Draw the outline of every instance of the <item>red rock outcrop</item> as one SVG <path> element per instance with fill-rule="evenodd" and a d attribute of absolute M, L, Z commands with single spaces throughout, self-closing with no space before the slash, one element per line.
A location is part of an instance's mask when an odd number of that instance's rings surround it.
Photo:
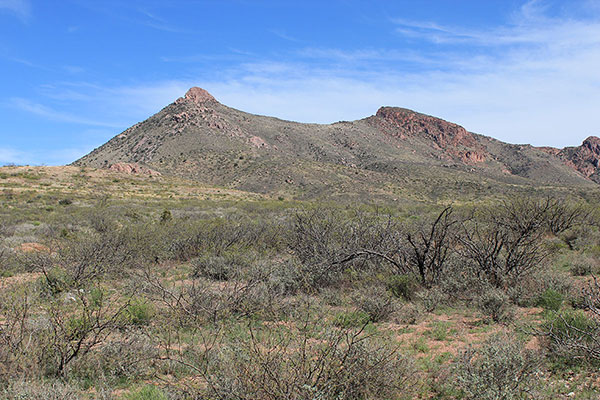
<path fill-rule="evenodd" d="M 539 149 L 549 154 L 556 156 L 567 165 L 576 170 L 588 178 L 600 183 L 600 138 L 595 136 L 591 136 L 584 140 L 581 146 L 575 147 L 567 147 L 563 149 L 559 149 L 548 147 L 542 147 Z"/>
<path fill-rule="evenodd" d="M 440 149 L 453 158 L 458 159 L 464 163 L 473 165 L 486 161 L 486 151 L 477 141 L 473 135 L 461 126 L 441 119 L 419 113 L 406 109 L 394 107 L 383 107 L 378 110 L 374 119 L 382 132 L 390 136 L 402 139 L 409 137 L 420 136 L 431 140 L 436 148 Z"/>
<path fill-rule="evenodd" d="M 217 100 L 207 91 L 201 88 L 197 87 L 191 87 L 182 99 L 193 102 L 199 104 L 210 102 L 217 102 Z"/>

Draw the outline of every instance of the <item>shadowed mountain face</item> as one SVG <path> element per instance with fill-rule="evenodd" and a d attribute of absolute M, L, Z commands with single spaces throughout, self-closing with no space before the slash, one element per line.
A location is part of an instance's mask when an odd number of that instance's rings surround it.
<path fill-rule="evenodd" d="M 106 168 L 131 164 L 164 174 L 173 174 L 220 186 L 264 193 L 285 193 L 302 198 L 359 193 L 371 196 L 393 196 L 420 185 L 441 186 L 450 192 L 473 186 L 516 185 L 596 186 L 591 181 L 600 182 L 600 140 L 591 136 L 580 147 L 559 149 L 507 144 L 487 137 L 468 132 L 461 126 L 402 108 L 383 107 L 373 116 L 361 120 L 324 125 L 299 123 L 249 114 L 223 105 L 202 88 L 192 88 L 186 94 L 147 120 L 133 126 L 73 164 L 77 165 Z"/>

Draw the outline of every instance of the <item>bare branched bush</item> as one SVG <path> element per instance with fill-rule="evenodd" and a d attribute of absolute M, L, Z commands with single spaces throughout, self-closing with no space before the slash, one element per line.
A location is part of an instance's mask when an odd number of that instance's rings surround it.
<path fill-rule="evenodd" d="M 123 325 L 123 315 L 130 302 L 123 302 L 119 304 L 116 300 L 110 299 L 108 294 L 99 288 L 88 291 L 82 289 L 68 294 L 64 299 L 57 299 L 52 301 L 47 309 L 47 323 L 40 335 L 41 344 L 44 349 L 43 355 L 44 364 L 48 365 L 49 373 L 64 377 L 71 362 L 76 359 L 84 357 L 97 346 L 105 342 L 108 337 L 120 329 Z"/>
<path fill-rule="evenodd" d="M 26 376 L 34 370 L 32 361 L 30 357 L 34 350 L 35 343 L 31 339 L 31 330 L 29 320 L 31 312 L 31 296 L 26 289 L 17 290 L 10 294 L 5 294 L 0 300 L 0 381 L 7 381 L 11 378 L 22 376 Z"/>
<path fill-rule="evenodd" d="M 148 271 L 144 277 L 150 288 L 150 296 L 165 307 L 173 321 L 177 321 L 179 326 L 197 326 L 208 323 L 215 324 L 227 318 L 240 319 L 258 315 L 269 320 L 287 306 L 283 300 L 284 293 L 276 282 L 269 280 L 269 276 L 254 280 L 230 280 L 226 282 L 213 282 L 199 278 L 190 279 L 185 284 L 173 283 L 167 283 Z"/>
<path fill-rule="evenodd" d="M 412 229 L 407 229 L 406 237 L 407 247 L 405 258 L 408 265 L 420 279 L 421 283 L 426 287 L 430 287 L 434 284 L 439 284 L 440 279 L 444 272 L 449 254 L 452 250 L 454 238 L 453 230 L 458 221 L 453 216 L 453 211 L 452 207 L 448 206 L 441 211 L 433 221 L 428 221 L 420 224 Z"/>
<path fill-rule="evenodd" d="M 207 371 L 208 395 L 218 399 L 242 398 L 263 399 L 363 399 L 385 399 L 395 397 L 401 393 L 406 394 L 410 387 L 412 368 L 409 361 L 398 354 L 397 350 L 382 343 L 364 332 L 364 325 L 357 329 L 323 329 L 315 320 L 307 319 L 298 327 L 268 327 L 260 330 L 250 327 L 249 337 L 228 343 L 220 349 Z"/>
<path fill-rule="evenodd" d="M 369 214 L 361 212 L 347 215 L 339 211 L 323 209 L 317 209 L 295 213 L 293 217 L 293 224 L 288 241 L 291 249 L 304 267 L 304 272 L 311 286 L 318 288 L 328 286 L 338 279 L 342 271 L 350 267 L 363 271 L 373 267 L 373 263 L 382 261 L 389 262 L 399 267 L 399 230 L 398 225 L 390 215 Z"/>
<path fill-rule="evenodd" d="M 28 381 L 13 381 L 9 386 L 0 392 L 1 397 L 6 400 L 77 400 L 81 399 L 83 394 L 81 390 L 66 383 L 59 381 L 46 382 Z"/>
<path fill-rule="evenodd" d="M 280 236 L 279 228 L 275 225 L 264 221 L 253 221 L 243 218 L 228 217 L 230 218 L 189 223 L 185 223 L 177 221 L 173 221 L 167 234 L 170 239 L 167 250 L 168 257 L 182 261 L 186 261 L 204 254 L 210 254 L 216 256 L 220 256 L 232 250 L 251 248 L 261 250 L 279 246 Z"/>
<path fill-rule="evenodd" d="M 545 219 L 551 234 L 558 235 L 567 231 L 577 225 L 587 222 L 590 212 L 582 203 L 574 204 L 565 200 L 548 197 L 546 200 L 548 207 L 546 211 Z"/>
<path fill-rule="evenodd" d="M 504 288 L 541 267 L 550 254 L 549 250 L 543 245 L 544 237 L 546 231 L 545 216 L 550 206 L 549 201 L 540 201 L 528 199 L 515 199 L 510 201 L 506 201 L 499 207 L 484 209 L 482 214 L 471 218 L 463 223 L 461 233 L 458 237 L 459 244 L 456 249 L 459 255 L 473 263 L 477 275 L 482 279 L 497 287 Z"/>

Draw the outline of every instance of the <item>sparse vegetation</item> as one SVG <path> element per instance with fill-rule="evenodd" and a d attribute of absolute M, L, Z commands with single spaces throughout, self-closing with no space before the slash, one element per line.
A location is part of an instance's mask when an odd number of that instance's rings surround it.
<path fill-rule="evenodd" d="M 10 399 L 186 399 L 190 398 L 289 399 L 524 398 L 556 398 L 582 387 L 591 398 L 600 394 L 592 385 L 598 377 L 599 290 L 595 281 L 600 245 L 599 228 L 588 213 L 598 212 L 598 204 L 531 196 L 453 204 L 411 203 L 369 207 L 246 197 L 242 194 L 216 193 L 186 196 L 167 180 L 151 183 L 126 176 L 99 178 L 72 178 L 86 184 L 135 186 L 143 189 L 143 197 L 101 198 L 84 191 L 38 189 L 47 179 L 42 172 L 28 172 L 40 179 L 18 178 L 23 185 L 38 188 L 35 194 L 23 189 L 0 194 L 0 397 Z M 566 374 L 573 378 L 569 391 L 558 389 Z M 76 169 L 74 175 L 92 175 L 93 171 Z M 8 172 L 7 182 L 18 179 Z"/>

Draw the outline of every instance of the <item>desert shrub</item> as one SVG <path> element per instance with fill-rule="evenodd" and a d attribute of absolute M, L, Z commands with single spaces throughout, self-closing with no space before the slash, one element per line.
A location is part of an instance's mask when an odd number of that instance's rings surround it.
<path fill-rule="evenodd" d="M 515 198 L 496 207 L 483 208 L 479 214 L 475 215 L 463 222 L 461 231 L 457 238 L 460 245 L 456 248 L 459 255 L 471 263 L 480 279 L 497 288 L 503 288 L 514 284 L 527 277 L 540 268 L 550 255 L 550 251 L 544 244 L 544 236 L 547 232 L 546 215 L 552 204 L 547 200 L 538 200 L 527 198 Z"/>
<path fill-rule="evenodd" d="M 168 317 L 181 326 L 193 327 L 208 323 L 213 324 L 231 318 L 235 319 L 257 317 L 269 319 L 284 313 L 289 304 L 284 299 L 284 293 L 280 284 L 270 280 L 268 273 L 262 276 L 256 276 L 249 280 L 230 280 L 217 285 L 210 281 L 200 278 L 191 279 L 183 284 L 173 284 L 160 278 L 154 274 L 148 273 L 146 277 L 146 282 L 151 288 L 150 292 L 153 300 L 162 305 L 168 310 Z"/>
<path fill-rule="evenodd" d="M 36 374 L 39 366 L 36 360 L 39 350 L 37 340 L 37 336 L 31 326 L 31 315 L 33 311 L 33 305 L 36 299 L 31 290 L 22 287 L 12 289 L 10 293 L 2 293 L 0 299 L 0 383 L 8 382 L 18 377 L 26 377 Z"/>
<path fill-rule="evenodd" d="M 228 252 L 243 251 L 250 249 L 259 252 L 278 248 L 281 242 L 278 225 L 262 220 L 252 220 L 248 218 L 233 215 L 226 218 L 211 220 L 186 222 L 173 220 L 166 232 L 169 238 L 166 244 L 165 254 L 169 258 L 184 261 L 207 254 L 217 256 L 221 256 Z"/>
<path fill-rule="evenodd" d="M 411 274 L 405 274 L 401 275 L 391 275 L 387 282 L 387 286 L 389 290 L 395 297 L 403 299 L 409 301 L 413 299 L 415 294 L 419 287 L 419 285 L 415 277 Z"/>
<path fill-rule="evenodd" d="M 327 287 L 322 289 L 319 293 L 320 298 L 328 305 L 335 307 L 342 306 L 344 303 L 344 298 L 343 291 L 338 288 Z"/>
<path fill-rule="evenodd" d="M 126 381 L 130 382 L 149 378 L 156 373 L 156 360 L 159 356 L 159 351 L 153 339 L 143 334 L 131 333 L 122 334 L 98 346 L 85 357 L 74 360 L 69 374 L 69 378 L 86 382 L 102 382 L 108 385 L 118 385 Z"/>
<path fill-rule="evenodd" d="M 447 261 L 453 247 L 456 235 L 454 233 L 458 220 L 454 218 L 452 206 L 448 206 L 438 214 L 432 218 L 427 218 L 419 223 L 404 228 L 405 235 L 403 235 L 404 243 L 402 254 L 403 261 L 412 271 L 415 276 L 418 276 L 422 285 L 429 287 L 440 282 L 440 278 L 445 272 L 447 265 Z"/>
<path fill-rule="evenodd" d="M 534 354 L 523 349 L 520 343 L 505 335 L 496 335 L 487 340 L 479 349 L 470 348 L 463 352 L 458 359 L 456 365 L 455 386 L 462 394 L 464 398 L 476 400 L 517 399 L 521 398 L 531 385 L 538 365 L 538 361 Z"/>
<path fill-rule="evenodd" d="M 594 281 L 589 283 L 587 288 L 583 288 L 581 299 L 583 310 L 568 310 L 564 312 L 549 314 L 546 321 L 539 334 L 547 338 L 547 342 L 552 353 L 567 362 L 579 361 L 596 364 L 600 362 L 600 285 L 594 276 Z"/>
<path fill-rule="evenodd" d="M 280 263 L 276 263 L 271 265 L 267 279 L 269 283 L 272 287 L 283 295 L 295 295 L 299 290 L 308 288 L 305 277 L 302 272 L 302 268 L 295 260 L 291 259 Z M 263 265 L 258 265 L 259 268 L 266 269 Z"/>
<path fill-rule="evenodd" d="M 513 303 L 522 306 L 535 306 L 540 298 L 546 291 L 550 290 L 558 293 L 565 297 L 569 296 L 572 290 L 572 281 L 568 275 L 555 273 L 550 271 L 537 271 L 537 272 L 516 282 L 505 290 Z"/>
<path fill-rule="evenodd" d="M 109 228 L 98 233 L 88 232 L 70 236 L 61 242 L 57 254 L 36 253 L 24 255 L 23 259 L 27 269 L 43 273 L 51 290 L 57 292 L 72 288 L 80 289 L 108 275 L 115 277 L 124 277 L 132 270 L 141 267 L 154 258 L 152 247 L 147 245 L 148 241 L 141 227 L 128 227 L 115 229 Z M 60 273 L 60 281 L 55 281 L 53 273 Z"/>
<path fill-rule="evenodd" d="M 357 308 L 367 314 L 371 322 L 377 322 L 387 320 L 396 309 L 396 300 L 389 292 L 382 287 L 378 286 L 373 286 L 364 288 L 354 293 L 352 299 Z"/>
<path fill-rule="evenodd" d="M 439 306 L 444 304 L 447 300 L 447 296 L 441 289 L 437 287 L 432 287 L 434 288 L 424 290 L 419 292 L 417 296 L 426 312 L 432 312 L 436 310 Z"/>
<path fill-rule="evenodd" d="M 315 209 L 296 212 L 292 217 L 292 225 L 289 230 L 286 240 L 290 249 L 298 259 L 303 266 L 303 271 L 307 281 L 313 288 L 322 288 L 338 282 L 346 270 L 369 271 L 382 267 L 381 262 L 385 263 L 387 269 L 391 265 L 395 268 L 400 264 L 398 260 L 400 254 L 398 237 L 399 233 L 399 226 L 390 215 L 381 215 L 376 212 L 372 213 L 367 213 L 355 210 L 349 213 L 331 209 Z"/>
<path fill-rule="evenodd" d="M 71 293 L 64 299 L 51 299 L 46 306 L 43 315 L 47 322 L 35 333 L 40 342 L 40 365 L 43 365 L 48 375 L 64 376 L 68 373 L 69 367 L 74 361 L 84 358 L 99 346 L 106 342 L 107 338 L 123 328 L 124 313 L 129 303 L 118 298 L 111 297 L 109 293 L 99 288 L 92 288 L 88 290 L 78 290 Z"/>
<path fill-rule="evenodd" d="M 358 310 L 352 311 L 345 311 L 337 313 L 334 318 L 333 323 L 335 326 L 343 328 L 350 328 L 363 326 L 370 322 L 370 315 L 364 311 Z"/>
<path fill-rule="evenodd" d="M 19 261 L 12 249 L 7 248 L 0 245 L 0 277 L 5 277 L 13 275 L 16 272 L 21 269 Z"/>
<path fill-rule="evenodd" d="M 60 381 L 40 382 L 15 381 L 10 383 L 10 385 L 0 393 L 3 399 L 8 400 L 78 400 L 82 398 L 83 393 L 76 388 L 66 383 Z"/>
<path fill-rule="evenodd" d="M 150 385 L 146 385 L 139 389 L 123 396 L 123 400 L 169 400 L 168 396 L 159 388 L 155 386 Z"/>
<path fill-rule="evenodd" d="M 207 374 L 208 385 L 206 397 L 223 398 L 250 398 L 259 400 L 298 399 L 348 400 L 353 399 L 389 399 L 408 392 L 413 372 L 410 362 L 394 349 L 359 330 L 347 329 L 326 329 L 316 321 L 310 321 L 299 329 L 275 328 L 264 331 L 250 331 L 250 338 L 228 343 L 220 349 Z"/>
<path fill-rule="evenodd" d="M 128 321 L 127 322 L 133 325 L 139 326 L 148 325 L 153 316 L 155 312 L 153 304 L 146 299 L 137 297 L 132 299 L 126 309 L 124 314 L 126 315 Z"/>
<path fill-rule="evenodd" d="M 561 307 L 563 303 L 564 299 L 564 295 L 557 291 L 549 288 L 544 291 L 537 299 L 537 306 L 544 308 L 546 310 L 558 311 Z"/>
<path fill-rule="evenodd" d="M 410 325 L 414 324 L 418 321 L 421 316 L 423 312 L 421 308 L 417 305 L 412 303 L 404 303 L 395 314 L 395 322 L 403 324 L 410 324 Z"/>
<path fill-rule="evenodd" d="M 549 230 L 552 234 L 557 235 L 561 234 L 582 223 L 590 216 L 590 212 L 583 204 L 579 203 L 578 204 L 562 199 L 547 197 L 545 201 L 548 206 L 546 211 L 543 216 Z"/>
<path fill-rule="evenodd" d="M 475 298 L 475 303 L 477 308 L 484 316 L 489 318 L 495 322 L 507 322 L 511 320 L 513 316 L 510 302 L 508 296 L 501 290 L 494 288 L 489 288 Z"/>
<path fill-rule="evenodd" d="M 578 255 L 572 258 L 571 264 L 570 271 L 572 275 L 577 276 L 586 276 L 596 272 L 598 265 L 598 261 L 590 256 Z"/>
<path fill-rule="evenodd" d="M 561 313 L 553 313 L 548 315 L 547 319 L 542 328 L 541 335 L 546 336 L 549 350 L 554 356 L 568 364 L 586 362 L 596 362 L 600 361 L 600 326 L 597 321 L 591 318 L 582 310 L 569 310 Z"/>
<path fill-rule="evenodd" d="M 206 255 L 196 258 L 191 261 L 194 277 L 201 277 L 221 281 L 226 281 L 234 278 L 235 274 L 239 274 L 240 269 L 244 267 L 245 261 L 241 257 L 230 254 L 220 256 L 210 255 Z"/>

